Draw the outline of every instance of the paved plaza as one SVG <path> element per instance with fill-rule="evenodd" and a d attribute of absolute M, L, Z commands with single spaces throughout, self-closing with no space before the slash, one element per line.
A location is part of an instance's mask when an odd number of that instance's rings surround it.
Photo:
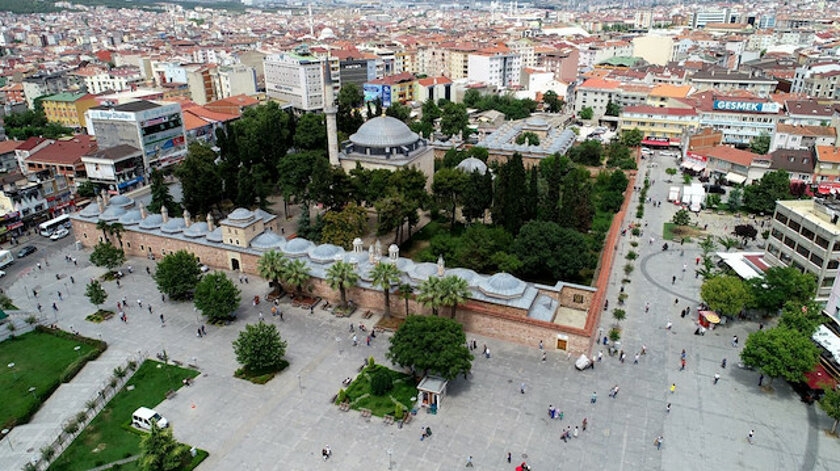
<path fill-rule="evenodd" d="M 200 470 L 299 470 L 322 469 L 359 470 L 445 470 L 463 467 L 471 455 L 476 469 L 511 470 L 524 460 L 534 469 L 641 470 L 781 470 L 840 469 L 840 440 L 825 433 L 832 421 L 815 406 L 805 406 L 783 381 L 777 380 L 771 392 L 758 387 L 758 373 L 737 368 L 739 350 L 729 344 L 733 334 L 744 340 L 758 325 L 739 321 L 699 336 L 693 335 L 701 279 L 693 277 L 694 261 L 700 252 L 695 242 L 661 251 L 661 227 L 678 209 L 664 201 L 661 207 L 646 206 L 647 227 L 639 242 L 640 257 L 625 289 L 628 295 L 621 347 L 629 354 L 623 364 L 604 350 L 604 359 L 592 370 L 578 372 L 567 354 L 550 350 L 544 363 L 537 347 L 511 344 L 466 334 L 492 351 L 490 360 L 477 353 L 471 376 L 453 381 L 436 416 L 422 411 L 402 429 L 376 418 L 364 419 L 355 411 L 343 412 L 329 403 L 345 377 L 353 376 L 369 355 L 384 364 L 389 334 L 378 335 L 371 346 L 352 346 L 349 324 L 361 318 L 337 319 L 319 307 L 312 313 L 283 304 L 285 322 L 271 316 L 265 303 L 253 308 L 250 298 L 267 293 L 267 283 L 254 277 L 240 286 L 235 272 L 227 275 L 244 290 L 237 321 L 226 327 L 207 326 L 207 337 L 198 338 L 195 331 L 203 322 L 189 303 L 164 302 L 145 268 L 154 262 L 131 259 L 134 270 L 121 284 L 105 283 L 109 296 L 105 306 L 112 309 L 123 295 L 128 299 L 127 324 L 115 318 L 98 325 L 83 320 L 94 308 L 83 295 L 84 282 L 104 272 L 89 265 L 86 253 L 68 248 L 41 271 L 29 270 L 18 279 L 5 281 L 6 292 L 24 309 L 35 309 L 24 290 L 40 285 L 42 305 L 57 301 L 59 312 L 46 314 L 46 320 L 108 342 L 110 348 L 71 383 L 61 387 L 32 421 L 11 431 L 8 443 L 0 442 L 0 469 L 16 470 L 52 440 L 62 421 L 82 409 L 116 364 L 133 355 L 153 357 L 164 348 L 173 360 L 196 364 L 203 374 L 156 409 L 169 419 L 177 439 L 210 452 Z M 232 377 L 236 365 L 231 343 L 246 323 L 256 322 L 261 308 L 267 322 L 276 323 L 288 345 L 289 369 L 261 387 Z M 610 310 L 616 306 L 630 234 L 613 249 L 619 252 L 608 292 Z M 651 199 L 666 200 L 666 161 L 651 168 Z M 721 235 L 725 225 L 730 230 L 735 221 L 702 214 L 699 220 Z M 585 417 L 588 427 L 566 443 L 559 438 L 564 427 L 581 426 Z M 548 419 L 549 404 L 563 412 L 564 419 Z M 73 274 L 77 283 L 68 286 L 54 274 Z M 325 444 L 332 448 L 332 457 L 324 463 L 319 452 Z M 632 360 L 643 343 L 648 349 L 637 365 Z M 78 268 L 63 261 L 64 253 L 78 257 Z M 606 312 L 601 324 L 605 333 L 614 321 Z M 433 436 L 421 442 L 421 427 L 431 427 Z M 686 349 L 686 370 L 680 371 L 680 350 Z M 680 310 L 690 305 L 692 316 L 680 318 Z M 621 387 L 616 398 L 607 396 L 614 384 Z M 754 445 L 746 441 L 749 430 L 755 429 Z M 660 451 L 653 442 L 660 434 L 664 439 Z M 719 368 L 722 358 L 728 359 L 727 369 Z M 718 384 L 712 384 L 715 373 L 722 375 Z M 644 313 L 644 302 L 651 302 L 650 312 Z M 54 291 L 65 291 L 61 302 Z M 167 320 L 162 328 L 159 313 Z"/>

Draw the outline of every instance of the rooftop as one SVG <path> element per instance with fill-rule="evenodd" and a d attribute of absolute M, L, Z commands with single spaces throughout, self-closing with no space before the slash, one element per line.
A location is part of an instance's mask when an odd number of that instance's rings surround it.
<path fill-rule="evenodd" d="M 88 94 L 80 92 L 77 93 L 68 92 L 64 92 L 49 96 L 43 98 L 43 101 L 62 102 L 74 102 L 82 98 Z"/>
<path fill-rule="evenodd" d="M 38 151 L 30 155 L 26 160 L 28 162 L 38 162 L 63 165 L 67 165 L 79 163 L 83 155 L 97 148 L 95 137 L 81 134 L 75 136 L 69 140 L 61 140 L 55 141 Z"/>
<path fill-rule="evenodd" d="M 94 107 L 91 109 L 100 110 L 110 110 L 126 112 L 138 112 L 157 108 L 162 105 L 146 100 L 138 100 L 112 106 L 105 105 Z"/>

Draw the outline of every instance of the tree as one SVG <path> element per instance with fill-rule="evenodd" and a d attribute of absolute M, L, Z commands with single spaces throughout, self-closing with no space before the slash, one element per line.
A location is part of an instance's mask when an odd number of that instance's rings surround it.
<path fill-rule="evenodd" d="M 515 153 L 508 161 L 500 166 L 495 184 L 496 185 L 492 211 L 493 221 L 502 226 L 513 235 L 521 228 L 524 221 L 524 215 L 528 212 L 527 206 L 534 203 L 526 200 L 524 190 L 528 182 L 521 154 Z"/>
<path fill-rule="evenodd" d="M 758 234 L 757 229 L 753 225 L 747 224 L 740 225 L 736 225 L 734 228 L 734 234 L 742 239 L 742 245 L 746 245 L 747 241 L 750 239 L 755 240 Z"/>
<path fill-rule="evenodd" d="M 553 282 L 557 280 L 573 281 L 581 279 L 580 272 L 585 268 L 591 267 L 593 258 L 585 236 L 572 229 L 563 228 L 553 222 L 541 221 L 530 221 L 522 227 L 512 246 L 511 251 L 522 263 L 521 273 L 527 278 L 538 280 L 549 280 Z"/>
<path fill-rule="evenodd" d="M 114 246 L 108 241 L 104 241 L 96 244 L 90 256 L 90 261 L 93 265 L 106 268 L 107 270 L 112 271 L 123 264 L 127 259 L 123 250 Z"/>
<path fill-rule="evenodd" d="M 706 304 L 713 310 L 725 315 L 734 317 L 752 302 L 752 296 L 746 284 L 737 276 L 724 275 L 708 279 L 704 281 L 701 287 L 701 297 Z"/>
<path fill-rule="evenodd" d="M 188 299 L 195 289 L 201 278 L 202 273 L 200 263 L 198 259 L 195 255 L 184 250 L 180 250 L 176 252 L 167 254 L 158 264 L 153 277 L 160 291 L 175 300 L 181 300 Z"/>
<path fill-rule="evenodd" d="M 517 145 L 521 145 L 525 144 L 529 146 L 538 146 L 540 143 L 539 137 L 535 133 L 528 131 L 520 134 L 516 137 L 515 142 Z"/>
<path fill-rule="evenodd" d="M 561 227 L 572 228 L 581 233 L 587 233 L 591 227 L 595 212 L 595 206 L 592 200 L 592 186 L 590 173 L 585 169 L 575 165 L 566 175 L 563 179 L 563 185 L 557 222 Z"/>
<path fill-rule="evenodd" d="M 833 424 L 830 431 L 831 434 L 836 434 L 838 425 L 840 422 L 840 389 L 832 388 L 827 386 L 823 388 L 824 393 L 822 398 L 819 401 L 820 408 L 827 413 L 826 414 L 834 420 Z"/>
<path fill-rule="evenodd" d="M 605 116 L 609 116 L 618 117 L 622 110 L 622 107 L 618 104 L 612 101 L 608 101 L 605 112 Z"/>
<path fill-rule="evenodd" d="M 411 120 L 411 108 L 398 102 L 392 102 L 391 106 L 388 107 L 385 111 L 386 116 L 393 117 L 407 123 Z"/>
<path fill-rule="evenodd" d="M 752 306 L 770 313 L 774 313 L 785 306 L 786 301 L 801 305 L 813 299 L 816 292 L 816 279 L 811 273 L 804 273 L 793 267 L 770 267 L 764 273 L 764 277 L 754 278 L 748 281 L 753 300 Z"/>
<path fill-rule="evenodd" d="M 367 217 L 367 213 L 363 208 L 355 203 L 350 203 L 345 206 L 343 210 L 339 211 L 329 211 L 323 215 L 324 222 L 324 226 L 321 233 L 321 242 L 334 244 L 349 249 L 354 239 L 361 236 L 366 231 Z"/>
<path fill-rule="evenodd" d="M 783 327 L 764 329 L 752 333 L 748 336 L 740 356 L 744 364 L 758 368 L 772 380 L 777 377 L 781 377 L 790 382 L 802 382 L 805 378 L 805 373 L 812 370 L 819 360 L 819 349 L 810 337 L 798 331 Z"/>
<path fill-rule="evenodd" d="M 708 257 L 711 253 L 715 251 L 717 247 L 717 243 L 715 241 L 714 237 L 708 236 L 698 244 L 702 251 L 704 257 Z"/>
<path fill-rule="evenodd" d="M 467 281 L 457 276 L 451 275 L 442 278 L 440 284 L 441 294 L 440 298 L 442 306 L 447 306 L 451 307 L 450 317 L 454 319 L 456 314 L 457 306 L 462 303 L 467 299 L 471 297 L 471 293 Z"/>
<path fill-rule="evenodd" d="M 742 197 L 743 191 L 737 187 L 730 190 L 729 195 L 727 201 L 728 208 L 732 211 L 737 211 L 741 208 L 742 204 Z M 686 176 L 690 176 L 687 173 Z"/>
<path fill-rule="evenodd" d="M 258 260 L 257 265 L 257 270 L 261 277 L 270 280 L 270 285 L 281 292 L 281 287 L 279 281 L 288 267 L 289 261 L 282 252 L 274 250 L 270 250 L 262 255 Z"/>
<path fill-rule="evenodd" d="M 336 118 L 338 130 L 348 136 L 356 132 L 360 126 L 364 123 L 364 119 L 359 111 L 364 101 L 364 95 L 362 89 L 355 83 L 348 82 L 341 86 L 337 99 L 337 113 Z"/>
<path fill-rule="evenodd" d="M 641 143 L 644 137 L 643 132 L 637 128 L 634 128 L 629 130 L 625 130 L 621 133 L 620 142 L 624 145 L 631 148 L 638 147 Z"/>
<path fill-rule="evenodd" d="M 569 159 L 573 162 L 588 166 L 600 166 L 602 161 L 602 154 L 603 148 L 600 142 L 593 140 L 588 140 L 577 146 L 571 148 L 568 154 Z"/>
<path fill-rule="evenodd" d="M 765 174 L 760 180 L 746 187 L 743 192 L 743 205 L 746 210 L 752 213 L 772 214 L 775 211 L 776 201 L 791 198 L 790 185 L 790 178 L 786 170 L 777 170 Z"/>
<path fill-rule="evenodd" d="M 450 102 L 443 107 L 441 115 L 440 128 L 441 133 L 449 137 L 459 134 L 464 140 L 470 135 L 469 120 L 466 106 L 462 103 L 454 103 Z"/>
<path fill-rule="evenodd" d="M 99 281 L 94 279 L 89 282 L 86 287 L 85 294 L 89 301 L 96 306 L 98 311 L 101 305 L 107 300 L 108 294 L 104 289 Z"/>
<path fill-rule="evenodd" d="M 443 304 L 442 299 L 443 293 L 443 289 L 441 285 L 441 278 L 435 276 L 431 276 L 419 284 L 418 288 L 419 292 L 417 296 L 417 301 L 421 303 L 423 306 L 430 307 L 434 316 L 438 316 L 439 314 L 438 310 Z"/>
<path fill-rule="evenodd" d="M 209 146 L 195 141 L 189 147 L 186 157 L 175 169 L 174 173 L 181 183 L 182 191 L 182 202 L 184 206 L 192 215 L 206 214 L 221 203 L 224 194 L 220 189 L 223 185 L 223 181 L 216 163 L 217 155 Z"/>
<path fill-rule="evenodd" d="M 462 326 L 456 321 L 445 318 L 426 316 L 409 316 L 390 340 L 390 344 L 386 357 L 397 365 L 427 374 L 432 373 L 453 381 L 458 374 L 470 373 L 473 357 L 466 345 L 466 338 Z"/>
<path fill-rule="evenodd" d="M 322 113 L 306 113 L 301 116 L 296 124 L 294 139 L 294 145 L 297 150 L 326 150 L 327 138 L 326 124 Z"/>
<path fill-rule="evenodd" d="M 665 171 L 666 173 L 669 177 L 669 182 L 673 179 L 671 178 L 677 174 L 677 170 L 678 169 L 670 167 L 672 168 L 667 168 Z"/>
<path fill-rule="evenodd" d="M 607 153 L 607 166 L 612 167 L 617 167 L 623 169 L 635 169 L 636 167 L 635 159 L 631 154 L 630 149 L 619 141 L 614 140 L 608 145 L 606 155 Z"/>
<path fill-rule="evenodd" d="M 435 172 L 432 186 L 432 190 L 437 198 L 448 210 L 450 214 L 450 223 L 451 229 L 454 229 L 456 220 L 456 211 L 461 195 L 464 191 L 469 177 L 463 172 L 454 168 L 444 168 Z"/>
<path fill-rule="evenodd" d="M 579 115 L 581 119 L 587 120 L 591 120 L 594 116 L 594 110 L 590 107 L 584 107 L 580 110 Z"/>
<path fill-rule="evenodd" d="M 171 195 L 165 181 L 163 173 L 157 169 L 153 169 L 150 177 L 152 198 L 147 208 L 151 213 L 160 213 L 162 207 L 166 207 L 169 215 L 173 217 L 177 217 L 181 211 L 180 205 L 176 203 L 174 199 Z"/>
<path fill-rule="evenodd" d="M 311 278 L 306 262 L 300 259 L 294 259 L 287 263 L 281 274 L 280 280 L 284 283 L 295 288 L 296 293 L 301 293 L 303 284 Z"/>
<path fill-rule="evenodd" d="M 686 226 L 690 224 L 690 213 L 685 209 L 680 209 L 673 215 L 672 222 L 678 226 Z"/>
<path fill-rule="evenodd" d="M 543 94 L 543 102 L 546 106 L 546 110 L 550 113 L 556 113 L 560 112 L 565 104 L 563 100 L 558 97 L 557 93 L 552 90 L 549 90 Z"/>
<path fill-rule="evenodd" d="M 403 299 L 405 303 L 405 314 L 407 318 L 409 315 L 409 301 L 412 297 L 414 292 L 413 286 L 409 283 L 401 283 L 397 289 L 397 293 L 401 299 Z"/>
<path fill-rule="evenodd" d="M 338 289 L 340 293 L 341 303 L 342 308 L 347 306 L 346 292 L 347 288 L 355 286 L 359 279 L 359 275 L 357 274 L 353 265 L 347 262 L 341 261 L 336 261 L 326 270 L 326 280 L 329 286 L 333 289 Z"/>
<path fill-rule="evenodd" d="M 281 370 L 288 364 L 284 359 L 287 343 L 282 340 L 275 324 L 260 321 L 255 324 L 247 324 L 244 331 L 240 331 L 238 337 L 233 343 L 233 347 L 237 362 L 243 366 L 249 372 L 262 374 Z"/>
<path fill-rule="evenodd" d="M 461 195 L 462 215 L 468 222 L 484 218 L 486 211 L 491 207 L 493 198 L 493 176 L 489 170 L 482 174 L 477 170 L 475 170 L 468 175 L 463 187 Z"/>
<path fill-rule="evenodd" d="M 476 108 L 482 97 L 480 92 L 475 89 L 468 89 L 465 93 L 462 102 L 467 106 L 471 108 Z"/>
<path fill-rule="evenodd" d="M 750 146 L 750 151 L 756 154 L 763 155 L 767 154 L 769 150 L 771 142 L 771 137 L 767 132 L 763 132 L 758 136 L 757 136 L 751 141 Z"/>
<path fill-rule="evenodd" d="M 718 239 L 720 243 L 725 249 L 727 251 L 738 246 L 740 242 L 735 238 L 727 236 L 728 237 L 719 237 Z"/>
<path fill-rule="evenodd" d="M 141 451 L 141 456 L 139 462 L 141 471 L 173 471 L 182 469 L 189 463 L 191 458 L 188 449 L 185 445 L 179 443 L 173 438 L 171 426 L 162 430 L 153 421 L 150 433 L 142 438 L 140 445 Z"/>
<path fill-rule="evenodd" d="M 85 180 L 77 185 L 77 192 L 80 197 L 87 198 L 95 198 L 97 194 L 97 190 L 95 184 L 89 180 Z"/>
<path fill-rule="evenodd" d="M 238 287 L 230 281 L 224 273 L 220 272 L 213 272 L 204 276 L 196 286 L 195 290 L 194 303 L 195 307 L 212 321 L 224 321 L 232 318 L 234 312 L 238 307 L 241 300 L 241 293 Z"/>
<path fill-rule="evenodd" d="M 124 246 L 123 245 L 121 237 L 124 232 L 125 232 L 125 228 L 122 223 L 117 222 L 113 222 L 108 227 L 108 234 L 115 237 L 120 247 Z"/>
<path fill-rule="evenodd" d="M 795 330 L 809 337 L 811 337 L 825 320 L 822 310 L 822 306 L 814 301 L 800 302 L 795 302 L 791 301 L 784 304 L 778 326 Z"/>
<path fill-rule="evenodd" d="M 370 273 L 371 279 L 373 285 L 382 289 L 384 294 L 385 306 L 385 318 L 390 318 L 391 313 L 390 304 L 390 293 L 392 286 L 400 281 L 400 272 L 394 264 L 386 262 L 381 262 L 374 266 Z"/>

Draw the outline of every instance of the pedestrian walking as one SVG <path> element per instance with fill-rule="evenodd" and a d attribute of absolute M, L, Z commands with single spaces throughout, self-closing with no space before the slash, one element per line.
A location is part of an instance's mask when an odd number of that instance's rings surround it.
<path fill-rule="evenodd" d="M 747 437 L 749 444 L 753 445 L 754 436 L 755 432 L 754 429 L 751 429 Z"/>
<path fill-rule="evenodd" d="M 239 283 L 242 284 L 243 284 L 243 276 L 240 274 L 238 277 Z"/>
<path fill-rule="evenodd" d="M 159 316 L 161 323 L 162 326 L 166 325 L 165 324 L 164 314 L 163 316 L 162 312 Z"/>
<path fill-rule="evenodd" d="M 142 308 L 142 300 L 138 298 L 137 301 L 138 306 L 141 308 Z"/>
<path fill-rule="evenodd" d="M 663 442 L 664 440 L 664 438 L 660 435 L 655 439 L 654 443 L 658 451 L 659 449 L 660 451 Z"/>
<path fill-rule="evenodd" d="M 734 335 L 732 339 L 731 343 L 733 347 L 737 347 L 738 345 L 738 336 L 736 335 Z"/>
<path fill-rule="evenodd" d="M 590 399 L 591 404 L 595 404 L 597 400 L 597 393 L 595 392 L 593 392 L 591 396 L 591 401 Z"/>
<path fill-rule="evenodd" d="M 119 279 L 116 279 L 115 281 L 118 288 L 121 288 L 121 284 Z"/>
<path fill-rule="evenodd" d="M 131 274 L 133 273 L 133 267 L 130 265 L 128 265 L 127 268 L 128 273 Z"/>
<path fill-rule="evenodd" d="M 636 355 L 635 353 L 634 362 L 632 363 L 637 364 L 639 363 L 640 354 L 638 352 Z"/>
<path fill-rule="evenodd" d="M 640 350 L 641 355 L 646 355 L 646 346 L 644 343 L 641 347 L 641 352 Z"/>
<path fill-rule="evenodd" d="M 284 321 L 284 314 L 282 310 L 281 311 L 280 309 L 279 314 L 281 321 Z"/>
<path fill-rule="evenodd" d="M 36 307 L 39 313 L 42 312 L 42 306 L 39 302 Z"/>
<path fill-rule="evenodd" d="M 687 269 L 687 264 L 684 263 L 682 267 L 682 272 L 685 273 Z"/>
<path fill-rule="evenodd" d="M 645 313 L 648 313 L 649 312 L 650 304 L 651 303 L 647 302 L 645 304 Z"/>
<path fill-rule="evenodd" d="M 715 373 L 713 383 L 714 384 L 716 385 L 718 382 L 720 378 L 720 377 L 719 373 Z"/>
<path fill-rule="evenodd" d="M 524 382 L 522 382 L 520 386 L 520 390 L 521 394 L 525 394 L 525 390 L 526 386 Z"/>
<path fill-rule="evenodd" d="M 759 378 L 758 386 L 761 387 L 763 382 L 764 376 L 762 373 Z"/>
<path fill-rule="evenodd" d="M 666 413 L 670 413 L 671 409 L 671 403 L 668 403 L 666 406 Z"/>
<path fill-rule="evenodd" d="M 543 349 L 543 341 L 541 340 L 539 341 L 539 345 L 538 349 L 542 351 Z"/>
<path fill-rule="evenodd" d="M 546 353 L 544 350 L 542 353 L 542 357 L 541 361 L 544 362 L 546 361 Z"/>
<path fill-rule="evenodd" d="M 466 464 L 466 467 L 474 467 L 472 460 L 472 456 L 468 456 Z"/>
<path fill-rule="evenodd" d="M 672 285 L 674 285 L 676 280 L 676 276 L 674 274 L 672 277 Z"/>
<path fill-rule="evenodd" d="M 162 303 L 165 302 L 165 294 L 162 293 L 161 296 L 161 301 Z"/>
<path fill-rule="evenodd" d="M 260 322 L 262 322 L 264 321 L 264 317 L 262 312 L 259 312 L 258 314 L 258 318 Z"/>
<path fill-rule="evenodd" d="M 61 291 L 57 291 L 57 295 L 59 299 L 59 300 L 63 300 L 62 294 Z"/>
<path fill-rule="evenodd" d="M 198 328 L 197 331 L 197 337 L 201 338 L 202 336 L 201 328 Z"/>
<path fill-rule="evenodd" d="M 40 262 L 39 262 L 35 264 L 37 265 L 36 266 L 38 270 L 42 270 L 42 267 Z"/>
<path fill-rule="evenodd" d="M 588 421 L 586 417 L 582 419 L 582 431 L 586 431 L 588 423 Z"/>
<path fill-rule="evenodd" d="M 603 357 L 603 352 L 602 350 L 598 352 L 597 358 L 597 362 L 601 362 Z"/>
<path fill-rule="evenodd" d="M 147 307 L 150 314 L 154 314 L 153 313 L 152 305 L 148 305 Z"/>
<path fill-rule="evenodd" d="M 699 257 L 696 257 L 695 261 L 695 265 L 699 265 L 701 258 L 701 257 L 697 256 Z"/>
<path fill-rule="evenodd" d="M 248 279 L 247 274 L 245 277 L 244 275 L 244 280 L 245 284 L 248 284 Z"/>
<path fill-rule="evenodd" d="M 665 329 L 670 331 L 672 328 L 672 323 L 671 321 L 667 321 Z"/>
<path fill-rule="evenodd" d="M 369 334 L 366 338 L 366 345 L 370 347 L 371 345 L 371 338 Z"/>
<path fill-rule="evenodd" d="M 726 358 L 724 358 L 721 363 L 721 368 L 724 369 L 726 368 L 727 362 Z"/>
<path fill-rule="evenodd" d="M 77 259 L 74 257 L 73 256 L 72 261 L 75 267 L 76 265 L 77 267 Z"/>
<path fill-rule="evenodd" d="M 675 393 L 676 387 L 675 383 L 671 383 L 673 384 L 670 387 L 670 392 L 671 394 Z"/>
<path fill-rule="evenodd" d="M 579 433 L 579 429 L 578 426 L 575 426 L 573 433 L 573 437 L 576 438 L 578 438 Z"/>
<path fill-rule="evenodd" d="M 357 346 L 358 342 L 357 337 L 354 333 L 354 336 L 352 338 L 353 346 Z"/>
<path fill-rule="evenodd" d="M 626 353 L 622 350 L 620 353 L 619 359 L 622 364 L 625 362 L 626 357 Z"/>
<path fill-rule="evenodd" d="M 56 312 L 58 312 L 58 308 L 55 302 L 53 302 L 52 305 L 52 309 Z"/>
<path fill-rule="evenodd" d="M 491 357 L 490 349 L 486 347 L 484 352 L 486 359 L 490 359 Z"/>
<path fill-rule="evenodd" d="M 686 357 L 686 350 L 684 349 L 682 349 L 681 354 L 681 359 L 685 359 Z"/>
<path fill-rule="evenodd" d="M 205 336 L 207 335 L 205 325 L 202 325 L 201 328 L 202 335 Z"/>
<path fill-rule="evenodd" d="M 145 269 L 147 274 L 151 275 L 150 267 L 146 266 Z"/>
<path fill-rule="evenodd" d="M 681 364 L 679 372 L 680 371 L 685 371 L 686 361 L 683 357 L 683 359 L 681 359 L 680 364 Z"/>
<path fill-rule="evenodd" d="M 507 462 L 510 463 L 511 463 L 512 456 L 511 452 L 508 452 L 507 455 Z"/>

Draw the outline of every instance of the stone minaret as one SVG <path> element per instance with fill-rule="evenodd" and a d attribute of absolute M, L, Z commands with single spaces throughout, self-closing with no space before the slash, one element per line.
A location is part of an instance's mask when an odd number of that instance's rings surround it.
<path fill-rule="evenodd" d="M 336 119 L 337 109 L 335 102 L 333 83 L 330 70 L 329 58 L 324 60 L 323 66 L 324 112 L 326 120 L 328 143 L 328 151 L 329 161 L 332 166 L 340 166 L 339 157 L 337 123 Z"/>

